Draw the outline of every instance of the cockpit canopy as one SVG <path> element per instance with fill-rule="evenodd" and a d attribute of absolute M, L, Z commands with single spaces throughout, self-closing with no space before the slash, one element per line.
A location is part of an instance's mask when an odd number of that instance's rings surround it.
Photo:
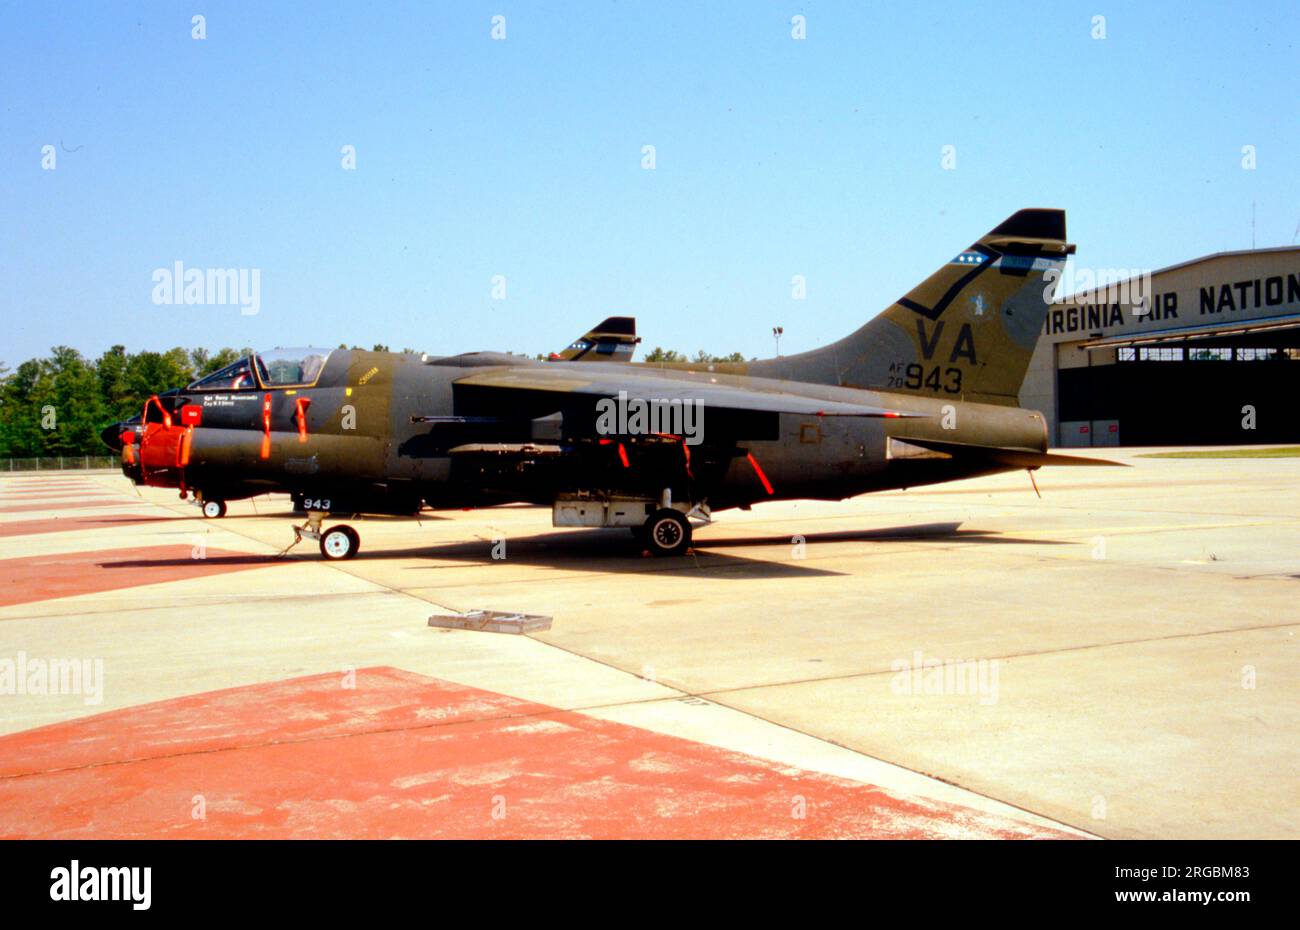
<path fill-rule="evenodd" d="M 250 359 L 246 357 L 235 362 L 190 384 L 187 389 L 198 390 L 236 390 L 257 387 L 252 377 Z"/>
<path fill-rule="evenodd" d="M 278 348 L 241 359 L 190 384 L 187 389 L 211 391 L 222 390 L 252 390 L 260 388 L 295 387 L 309 387 L 316 383 L 332 351 L 327 349 L 305 348 Z"/>
<path fill-rule="evenodd" d="M 317 381 L 331 351 L 311 348 L 285 349 L 278 348 L 267 352 L 262 352 L 254 356 L 257 364 L 257 373 L 264 387 L 294 386 L 311 386 Z"/>

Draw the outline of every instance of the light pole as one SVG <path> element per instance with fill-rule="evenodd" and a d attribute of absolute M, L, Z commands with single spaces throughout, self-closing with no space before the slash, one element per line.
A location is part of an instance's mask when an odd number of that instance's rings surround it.
<path fill-rule="evenodd" d="M 775 343 L 776 354 L 779 358 L 780 355 L 780 339 L 783 334 L 784 330 L 782 326 L 777 326 L 772 329 L 772 331 Z"/>

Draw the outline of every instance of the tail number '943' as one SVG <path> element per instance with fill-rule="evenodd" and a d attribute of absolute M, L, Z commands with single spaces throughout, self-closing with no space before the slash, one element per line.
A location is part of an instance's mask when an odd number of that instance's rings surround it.
<path fill-rule="evenodd" d="M 891 373 L 888 380 L 888 387 L 916 390 L 927 389 L 937 392 L 941 391 L 952 394 L 960 393 L 962 389 L 962 371 L 956 367 L 943 368 L 939 366 L 924 366 L 918 363 L 912 363 L 902 367 L 902 375 L 898 374 L 899 365 L 891 366 Z"/>

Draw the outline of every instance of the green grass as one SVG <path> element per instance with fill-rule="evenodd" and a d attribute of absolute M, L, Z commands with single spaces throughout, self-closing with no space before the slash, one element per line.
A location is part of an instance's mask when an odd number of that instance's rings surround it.
<path fill-rule="evenodd" d="M 1183 451 L 1141 454 L 1136 457 L 1153 458 L 1192 459 L 1255 458 L 1289 458 L 1300 457 L 1300 446 L 1235 449 L 1225 450 Z"/>

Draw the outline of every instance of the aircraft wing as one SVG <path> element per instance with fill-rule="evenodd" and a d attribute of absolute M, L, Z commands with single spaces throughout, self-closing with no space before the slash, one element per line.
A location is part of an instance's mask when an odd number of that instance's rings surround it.
<path fill-rule="evenodd" d="M 534 401 L 544 397 L 555 402 L 554 410 L 566 406 L 565 399 L 581 399 L 592 402 L 602 398 L 617 398 L 622 391 L 628 398 L 659 402 L 702 402 L 705 409 L 743 411 L 771 414 L 789 414 L 826 417 L 911 418 L 924 416 L 873 405 L 823 400 L 781 391 L 766 391 L 720 383 L 681 380 L 640 373 L 604 372 L 590 375 L 567 369 L 551 369 L 544 367 L 521 367 L 477 372 L 453 381 L 458 394 L 469 388 L 482 397 L 484 392 L 520 395 L 531 395 Z"/>

